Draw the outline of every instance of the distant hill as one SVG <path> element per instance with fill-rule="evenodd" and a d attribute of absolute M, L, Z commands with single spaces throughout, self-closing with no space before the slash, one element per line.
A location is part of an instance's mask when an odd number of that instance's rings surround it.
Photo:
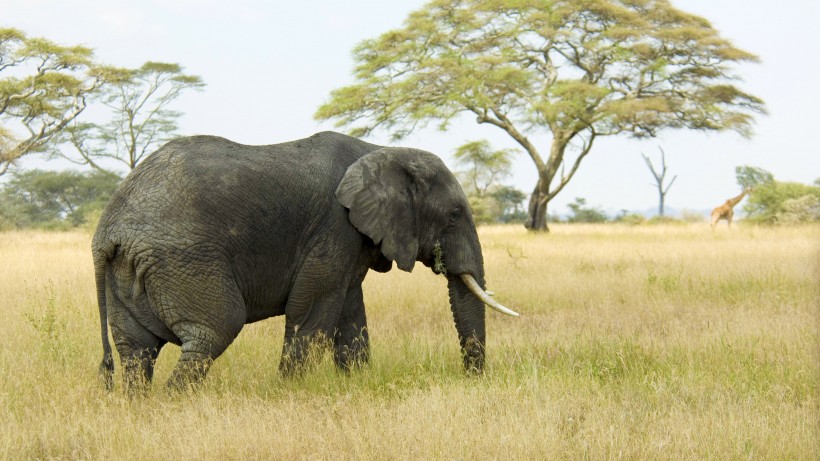
<path fill-rule="evenodd" d="M 691 216 L 700 216 L 705 221 L 709 220 L 712 209 L 695 209 L 685 208 L 665 207 L 665 216 L 678 219 Z M 627 214 L 637 214 L 643 216 L 648 219 L 657 216 L 657 206 L 636 210 L 627 210 Z M 621 209 L 608 208 L 603 210 L 609 219 L 613 219 L 622 213 Z M 742 219 L 745 215 L 742 210 L 742 206 L 736 206 L 735 211 L 735 219 Z M 566 220 L 571 214 L 567 212 L 558 214 L 562 220 Z"/>
<path fill-rule="evenodd" d="M 680 219 L 686 216 L 701 216 L 704 221 L 708 220 L 712 209 L 691 209 L 685 208 L 665 207 L 665 216 L 673 218 Z M 627 210 L 627 214 L 637 214 L 643 216 L 648 219 L 657 216 L 658 207 L 649 207 L 649 208 L 633 210 Z M 611 219 L 622 213 L 622 210 L 618 210 L 609 208 L 604 211 Z"/>
<path fill-rule="evenodd" d="M 671 207 L 665 207 L 665 216 L 676 218 L 681 218 L 684 214 L 689 215 L 701 215 L 704 219 L 708 219 L 712 209 L 692 209 L 682 208 L 682 209 Z M 658 211 L 657 207 L 653 207 L 640 210 L 634 210 L 630 212 L 639 214 L 649 218 L 656 216 Z"/>

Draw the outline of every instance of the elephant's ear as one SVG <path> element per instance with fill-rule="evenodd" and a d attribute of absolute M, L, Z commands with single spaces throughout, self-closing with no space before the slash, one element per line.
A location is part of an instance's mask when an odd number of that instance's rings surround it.
<path fill-rule="evenodd" d="M 423 159 L 423 152 L 409 149 L 383 148 L 364 155 L 349 167 L 336 190 L 336 197 L 343 206 L 349 209 L 349 219 L 358 230 L 372 239 L 380 248 L 385 257 L 396 262 L 399 269 L 410 272 L 414 266 L 419 247 L 419 207 L 422 194 L 428 189 L 428 183 L 436 175 Z"/>

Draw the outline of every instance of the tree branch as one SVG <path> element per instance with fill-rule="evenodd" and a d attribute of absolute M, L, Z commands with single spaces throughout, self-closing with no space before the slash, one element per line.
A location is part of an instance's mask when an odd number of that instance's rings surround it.
<path fill-rule="evenodd" d="M 547 197 L 547 201 L 552 200 L 566 185 L 572 178 L 576 172 L 583 158 L 587 156 L 591 149 L 593 142 L 596 137 L 596 132 L 590 126 L 590 136 L 588 140 L 584 142 L 582 150 L 578 157 L 576 159 L 568 175 L 562 177 L 558 187 L 551 191 Z M 570 139 L 577 134 L 573 134 L 569 139 Z"/>
<path fill-rule="evenodd" d="M 518 131 L 510 120 L 504 115 L 495 109 L 490 109 L 496 118 L 490 117 L 486 110 L 480 111 L 474 107 L 467 108 L 476 114 L 478 123 L 487 123 L 499 127 L 510 135 L 518 144 L 522 146 L 529 155 L 535 164 L 537 169 L 540 171 L 544 170 L 545 165 L 534 145 L 522 134 Z"/>

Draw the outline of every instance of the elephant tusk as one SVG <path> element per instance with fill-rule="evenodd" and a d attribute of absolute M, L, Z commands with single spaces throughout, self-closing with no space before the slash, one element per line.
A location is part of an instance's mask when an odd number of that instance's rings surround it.
<path fill-rule="evenodd" d="M 473 294 L 480 300 L 488 306 L 497 311 L 510 316 L 518 316 L 521 315 L 503 306 L 490 297 L 480 286 L 470 274 L 465 273 L 460 275 L 460 277 Z"/>
<path fill-rule="evenodd" d="M 495 293 L 491 291 L 487 291 L 489 290 L 485 291 L 485 293 L 491 297 L 495 296 Z"/>

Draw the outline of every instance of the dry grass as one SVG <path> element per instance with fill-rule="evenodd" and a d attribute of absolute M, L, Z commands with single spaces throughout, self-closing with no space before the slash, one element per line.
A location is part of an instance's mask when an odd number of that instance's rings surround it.
<path fill-rule="evenodd" d="M 248 326 L 213 369 L 204 387 L 193 394 L 170 395 L 157 385 L 147 398 L 128 399 L 119 391 L 107 395 L 95 378 L 101 353 L 88 236 L 81 233 L 0 233 L 0 298 L 4 306 L 0 332 L 0 458 L 5 459 L 457 459 L 577 459 L 582 458 L 671 459 L 818 459 L 820 455 L 820 320 L 819 293 L 820 227 L 720 229 L 713 234 L 706 226 L 556 226 L 550 235 L 531 235 L 516 227 L 481 228 L 489 285 L 501 301 L 523 313 L 519 320 L 488 313 L 488 368 L 483 378 L 470 378 L 461 372 L 456 336 L 446 301 L 445 282 L 420 267 L 414 273 L 369 274 L 365 289 L 373 349 L 372 365 L 349 376 L 338 375 L 327 358 L 303 378 L 283 381 L 276 372 L 283 334 L 281 317 Z M 156 373 L 160 384 L 168 376 L 179 350 L 171 345 L 162 352 Z"/>

